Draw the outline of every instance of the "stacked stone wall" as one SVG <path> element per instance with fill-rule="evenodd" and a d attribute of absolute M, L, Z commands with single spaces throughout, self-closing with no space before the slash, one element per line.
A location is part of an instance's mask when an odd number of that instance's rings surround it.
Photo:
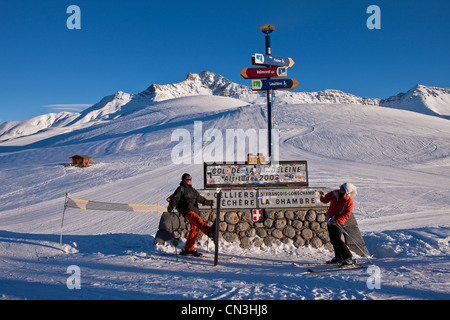
<path fill-rule="evenodd" d="M 226 210 L 220 212 L 220 222 L 219 227 L 221 234 L 221 238 L 232 243 L 238 242 L 241 248 L 245 248 L 278 245 L 282 243 L 291 243 L 296 247 L 301 247 L 306 245 L 310 245 L 315 248 L 324 247 L 329 250 L 332 250 L 326 223 L 326 207 L 322 208 L 306 209 L 266 209 L 262 221 L 253 222 L 251 210 Z M 186 238 L 189 231 L 189 223 L 177 213 L 170 214 L 164 213 L 161 219 L 158 233 L 154 242 L 160 243 L 172 238 L 172 230 L 175 238 Z M 216 218 L 216 214 L 210 210 L 201 210 L 200 215 L 204 221 L 211 225 Z M 200 233 L 199 240 L 204 235 Z"/>

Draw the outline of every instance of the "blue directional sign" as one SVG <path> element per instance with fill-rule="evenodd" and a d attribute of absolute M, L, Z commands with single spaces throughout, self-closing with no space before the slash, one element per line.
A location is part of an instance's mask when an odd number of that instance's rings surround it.
<path fill-rule="evenodd" d="M 277 66 L 281 66 L 290 67 L 294 65 L 294 62 L 291 58 L 287 57 L 281 57 L 275 56 L 256 53 L 255 52 L 254 59 L 254 64 L 256 65 Z"/>
<path fill-rule="evenodd" d="M 252 80 L 252 89 L 253 91 L 264 90 L 291 90 L 295 88 L 298 84 L 298 82 L 294 79 L 272 79 L 268 80 Z"/>

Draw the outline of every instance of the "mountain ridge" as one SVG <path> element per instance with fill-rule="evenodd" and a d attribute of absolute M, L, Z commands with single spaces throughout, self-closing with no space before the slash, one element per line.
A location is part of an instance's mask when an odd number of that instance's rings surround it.
<path fill-rule="evenodd" d="M 447 119 L 450 119 L 450 88 L 443 88 L 427 86 L 417 84 L 405 93 L 400 93 L 396 95 L 380 101 L 380 105 L 387 106 L 399 109 L 412 111 L 435 116 L 440 116 Z"/>
<path fill-rule="evenodd" d="M 210 71 L 203 71 L 199 73 L 189 73 L 183 81 L 171 84 L 152 84 L 145 90 L 136 94 L 132 94 L 121 91 L 103 98 L 97 103 L 79 113 L 69 112 L 61 112 L 57 114 L 46 114 L 22 121 L 11 121 L 0 124 L 0 141 L 8 140 L 36 133 L 54 127 L 66 127 L 74 125 L 88 126 L 98 122 L 113 120 L 132 113 L 136 111 L 163 101 L 184 97 L 202 95 L 222 96 L 241 100 L 250 104 L 266 104 L 265 92 L 252 91 L 250 87 L 232 82 L 221 75 Z M 431 87 L 418 84 L 405 93 L 400 93 L 385 99 L 361 97 L 335 89 L 328 89 L 316 92 L 303 92 L 275 91 L 274 95 L 276 103 L 293 104 L 318 104 L 323 103 L 346 104 L 354 104 L 382 106 L 416 112 L 432 116 L 436 116 L 446 119 L 450 119 L 450 88 Z"/>

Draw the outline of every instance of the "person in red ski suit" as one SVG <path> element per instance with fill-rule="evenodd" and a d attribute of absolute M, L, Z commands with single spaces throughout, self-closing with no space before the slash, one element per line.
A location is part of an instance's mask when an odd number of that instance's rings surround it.
<path fill-rule="evenodd" d="M 199 215 L 198 203 L 211 206 L 213 205 L 213 200 L 209 200 L 200 195 L 196 189 L 192 187 L 192 178 L 188 173 L 182 174 L 182 180 L 179 186 L 170 198 L 169 204 L 167 210 L 170 214 L 175 207 L 179 213 L 190 223 L 190 228 L 184 250 L 179 254 L 184 255 L 189 255 L 198 256 L 202 255 L 195 250 L 195 242 L 198 236 L 199 229 L 210 238 L 214 238 L 214 227 L 212 227 L 203 221 Z"/>
<path fill-rule="evenodd" d="M 352 213 L 353 207 L 353 200 L 351 196 L 356 195 L 356 187 L 350 183 L 345 183 L 339 187 L 340 189 L 332 191 L 326 194 L 322 192 L 321 193 L 320 201 L 324 203 L 330 203 L 330 206 L 327 212 L 328 224 L 328 231 L 330 236 L 330 240 L 333 246 L 335 253 L 335 257 L 326 263 L 338 263 L 348 265 L 354 263 L 351 253 L 347 246 L 341 238 L 342 232 L 337 226 L 337 224 L 343 226 Z"/>

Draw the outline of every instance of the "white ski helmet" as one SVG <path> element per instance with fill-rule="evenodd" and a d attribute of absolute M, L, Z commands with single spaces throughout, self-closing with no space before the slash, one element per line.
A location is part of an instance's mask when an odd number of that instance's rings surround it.
<path fill-rule="evenodd" d="M 346 182 L 340 186 L 340 188 L 352 197 L 356 196 L 357 194 L 357 188 L 351 183 Z"/>

